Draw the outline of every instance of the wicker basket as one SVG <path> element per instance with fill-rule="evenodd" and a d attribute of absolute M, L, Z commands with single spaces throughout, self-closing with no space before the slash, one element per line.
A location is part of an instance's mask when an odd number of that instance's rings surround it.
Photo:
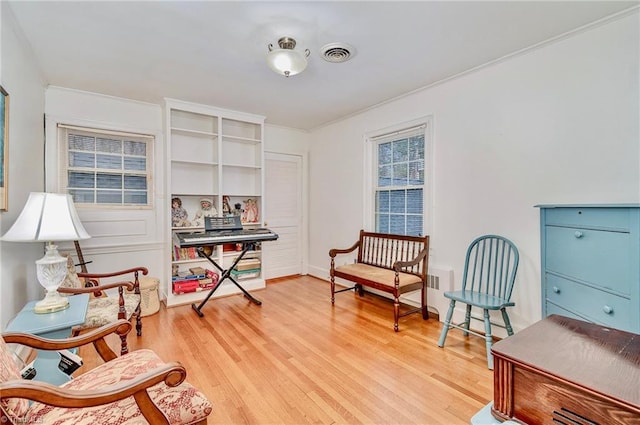
<path fill-rule="evenodd" d="M 141 317 L 152 315 L 159 311 L 160 305 L 158 290 L 159 284 L 159 279 L 155 277 L 150 277 L 144 276 L 139 279 L 140 284 L 141 304 Z"/>

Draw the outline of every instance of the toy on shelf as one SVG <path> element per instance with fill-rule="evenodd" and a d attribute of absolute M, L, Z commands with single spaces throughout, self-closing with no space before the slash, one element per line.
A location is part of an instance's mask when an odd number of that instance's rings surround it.
<path fill-rule="evenodd" d="M 243 212 L 242 208 L 241 207 L 241 203 L 235 203 L 234 206 L 234 210 L 232 211 L 232 215 L 235 216 L 241 216 Z"/>
<path fill-rule="evenodd" d="M 188 219 L 188 214 L 186 210 L 182 206 L 182 200 L 178 197 L 173 197 L 171 201 L 172 211 L 172 227 L 187 227 L 191 226 L 191 222 Z"/>
<path fill-rule="evenodd" d="M 193 221 L 195 226 L 201 227 L 204 226 L 204 217 L 217 217 L 217 211 L 213 204 L 213 201 L 209 198 L 200 198 L 200 209 L 195 213 Z"/>
<path fill-rule="evenodd" d="M 223 216 L 228 216 L 233 215 L 233 212 L 230 205 L 230 198 L 227 194 L 223 196 L 223 201 L 222 208 Z"/>
<path fill-rule="evenodd" d="M 242 222 L 247 223 L 257 223 L 259 220 L 259 216 L 257 204 L 257 200 L 250 198 L 244 201 L 245 207 L 242 216 Z"/>

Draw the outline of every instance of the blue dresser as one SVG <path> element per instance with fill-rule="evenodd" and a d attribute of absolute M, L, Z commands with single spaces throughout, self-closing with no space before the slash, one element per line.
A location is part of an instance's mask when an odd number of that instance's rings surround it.
<path fill-rule="evenodd" d="M 605 204 L 599 205 L 539 205 L 541 218 L 542 316 L 556 314 L 588 321 L 614 328 L 640 334 L 640 204 Z"/>

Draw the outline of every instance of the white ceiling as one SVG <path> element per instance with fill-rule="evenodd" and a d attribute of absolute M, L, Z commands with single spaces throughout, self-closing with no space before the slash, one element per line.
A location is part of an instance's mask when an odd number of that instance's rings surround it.
<path fill-rule="evenodd" d="M 493 2 L 475 1 L 367 2 L 307 1 L 285 2 L 253 1 L 218 2 L 212 1 L 8 1 L 13 13 L 33 51 L 48 84 L 156 103 L 168 97 L 263 115 L 268 123 L 302 129 L 311 129 L 554 38 L 580 27 L 638 5 L 638 1 L 503 1 Z M 301 74 L 288 78 L 273 73 L 265 63 L 268 43 L 275 44 L 282 35 L 297 39 L 297 49 L 311 51 L 308 68 Z M 342 64 L 329 63 L 320 57 L 320 47 L 331 42 L 343 42 L 355 47 L 355 57 Z"/>

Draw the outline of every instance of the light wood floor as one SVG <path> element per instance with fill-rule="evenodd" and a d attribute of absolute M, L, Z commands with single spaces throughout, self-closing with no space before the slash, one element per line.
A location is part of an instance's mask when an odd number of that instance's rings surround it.
<path fill-rule="evenodd" d="M 337 294 L 335 306 L 330 305 L 330 283 L 311 277 L 303 276 L 278 280 L 268 284 L 266 289 L 252 293 L 264 303 L 258 307 L 240 295 L 210 300 L 202 309 L 205 316 L 201 318 L 188 306 L 161 309 L 159 313 L 143 318 L 143 336 L 129 335 L 130 349 L 152 348 L 165 360 L 178 360 L 187 368 L 189 381 L 201 390 L 215 405 L 209 424 L 468 424 L 471 417 L 492 399 L 492 372 L 487 369 L 483 339 L 471 337 L 465 339 L 459 331 L 450 331 L 445 349 L 436 346 L 442 324 L 434 320 L 423 321 L 418 313 L 400 319 L 400 333 L 393 333 L 392 303 L 388 300 L 371 295 L 361 298 L 351 292 Z M 80 353 L 87 367 L 93 367 L 99 361 L 91 353 L 92 348 L 83 348 Z M 113 339 L 112 346 L 118 348 L 118 340 Z"/>

